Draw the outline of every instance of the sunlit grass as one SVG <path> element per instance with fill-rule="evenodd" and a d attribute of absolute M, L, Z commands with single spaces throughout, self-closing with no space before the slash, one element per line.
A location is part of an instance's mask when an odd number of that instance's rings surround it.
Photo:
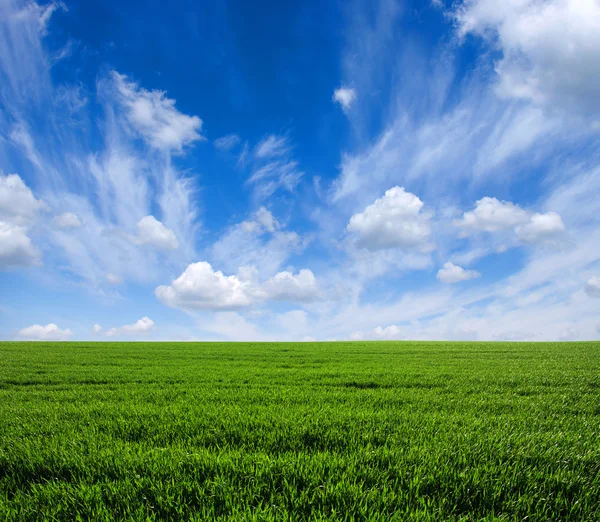
<path fill-rule="evenodd" d="M 224 344 L 156 343 L 0 343 L 0 520 L 163 520 L 525 520 L 600 520 L 600 343 L 391 343 Z"/>

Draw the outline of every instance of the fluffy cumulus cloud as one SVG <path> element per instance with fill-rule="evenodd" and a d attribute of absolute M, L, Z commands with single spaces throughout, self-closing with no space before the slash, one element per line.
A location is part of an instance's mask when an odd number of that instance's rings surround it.
<path fill-rule="evenodd" d="M 134 336 L 139 335 L 146 335 L 155 329 L 154 321 L 147 317 L 143 317 L 134 323 L 115 328 L 108 330 L 106 334 L 109 338 L 118 335 Z M 94 328 L 95 333 L 100 332 Z"/>
<path fill-rule="evenodd" d="M 202 121 L 199 117 L 183 114 L 175 108 L 175 100 L 166 97 L 165 93 L 161 91 L 147 91 L 128 79 L 123 75 L 113 71 L 112 76 L 115 88 L 121 103 L 125 109 L 127 120 L 133 129 L 139 133 L 152 147 L 162 150 L 180 150 L 186 145 L 201 139 L 200 131 L 202 126 Z"/>
<path fill-rule="evenodd" d="M 312 271 L 308 269 L 302 269 L 295 276 L 292 272 L 284 271 L 279 273 L 265 282 L 263 288 L 267 298 L 276 301 L 289 301 L 308 302 L 318 300 L 321 294 L 317 281 Z"/>
<path fill-rule="evenodd" d="M 345 112 L 351 108 L 357 97 L 355 89 L 347 87 L 341 87 L 335 90 L 332 97 L 333 101 L 339 104 Z"/>
<path fill-rule="evenodd" d="M 462 228 L 465 234 L 481 231 L 488 232 L 496 232 L 508 230 L 513 230 L 519 240 L 525 243 L 537 243 L 559 238 L 565 231 L 565 227 L 560 215 L 555 212 L 541 213 L 532 213 L 511 202 L 501 201 L 491 197 L 485 197 L 477 201 L 474 210 L 465 212 L 460 220 L 456 220 L 454 224 Z"/>
<path fill-rule="evenodd" d="M 189 265 L 183 273 L 169 285 L 163 285 L 155 288 L 155 294 L 158 299 L 165 304 L 172 307 L 186 309 L 219 309 L 223 310 L 240 308 L 250 305 L 252 301 L 249 282 L 240 280 L 236 275 L 226 276 L 220 271 L 215 271 L 208 262 L 198 262 Z"/>
<path fill-rule="evenodd" d="M 45 326 L 36 324 L 25 328 L 19 331 L 19 337 L 28 340 L 41 340 L 54 341 L 65 340 L 72 336 L 73 332 L 69 329 L 60 329 L 55 323 L 51 323 Z"/>
<path fill-rule="evenodd" d="M 515 231 L 518 238 L 524 242 L 529 243 L 535 243 L 560 236 L 565 231 L 565 227 L 561 217 L 556 212 L 550 212 L 543 214 L 533 214 L 527 223 L 516 227 Z"/>
<path fill-rule="evenodd" d="M 431 250 L 430 237 L 431 228 L 430 224 L 431 214 L 422 211 L 424 203 L 415 195 L 406 191 L 403 187 L 395 186 L 385 192 L 384 196 L 378 199 L 372 204 L 366 207 L 364 211 L 353 215 L 350 219 L 347 228 L 348 232 L 356 236 L 356 244 L 371 251 L 394 248 L 411 249 L 422 251 Z"/>
<path fill-rule="evenodd" d="M 374 336 L 379 339 L 390 340 L 403 339 L 405 334 L 404 330 L 400 326 L 396 325 L 390 325 L 385 327 L 377 326 L 373 331 Z M 364 337 L 361 335 L 357 335 L 357 337 Z"/>
<path fill-rule="evenodd" d="M 509 0 L 505 1 L 487 0 L 466 0 L 456 6 L 453 15 L 457 23 L 460 36 L 473 34 L 489 40 L 501 51 L 502 56 L 496 63 L 496 71 L 499 77 L 497 90 L 500 95 L 526 99 L 537 103 L 567 108 L 598 111 L 600 107 L 600 3 L 596 0 Z"/>
<path fill-rule="evenodd" d="M 80 219 L 75 213 L 69 212 L 65 212 L 61 214 L 56 216 L 52 220 L 55 226 L 61 229 L 73 229 L 82 227 L 82 223 Z"/>
<path fill-rule="evenodd" d="M 244 308 L 259 302 L 271 301 L 311 302 L 321 298 L 321 291 L 312 270 L 302 269 L 296 274 L 286 271 L 280 272 L 261 283 L 258 270 L 252 266 L 241 267 L 236 275 L 225 276 L 221 271 L 216 271 L 207 261 L 190 264 L 183 273 L 169 285 L 163 285 L 155 288 L 155 295 L 160 301 L 169 306 L 186 310 L 234 310 Z"/>
<path fill-rule="evenodd" d="M 474 270 L 467 270 L 450 262 L 446 262 L 442 268 L 437 273 L 436 278 L 442 282 L 451 284 L 469 280 L 472 279 L 481 277 L 480 273 Z"/>
<path fill-rule="evenodd" d="M 39 211 L 44 208 L 44 203 L 36 198 L 18 174 L 10 174 L 6 175 L 0 170 L 0 220 L 18 225 L 31 225 L 36 219 Z"/>
<path fill-rule="evenodd" d="M 585 288 L 587 295 L 594 298 L 600 298 L 600 277 L 594 276 L 587 281 Z"/>
<path fill-rule="evenodd" d="M 94 324 L 92 329 L 93 333 L 97 334 L 101 332 L 102 328 L 102 326 L 96 323 L 97 324 Z"/>
<path fill-rule="evenodd" d="M 14 174 L 6 175 L 0 170 L 0 270 L 39 264 L 41 260 L 41 251 L 33 244 L 29 235 L 29 229 L 37 220 L 39 211 L 45 208 L 45 204 L 40 200 L 36 199 L 32 192 L 18 175 Z"/>
<path fill-rule="evenodd" d="M 490 197 L 484 197 L 476 202 L 475 208 L 471 211 L 465 212 L 461 220 L 455 223 L 465 229 L 491 232 L 509 229 L 526 223 L 530 220 L 528 213 L 517 205 Z"/>
<path fill-rule="evenodd" d="M 29 266 L 39 264 L 41 260 L 41 252 L 33 245 L 31 240 L 27 234 L 27 228 L 0 221 L 0 269 L 7 269 L 22 266 Z"/>
<path fill-rule="evenodd" d="M 179 245 L 178 241 L 173 231 L 164 226 L 159 220 L 150 215 L 141 219 L 136 225 L 137 231 L 137 239 L 141 245 L 148 245 L 157 249 L 162 250 L 176 249 Z"/>

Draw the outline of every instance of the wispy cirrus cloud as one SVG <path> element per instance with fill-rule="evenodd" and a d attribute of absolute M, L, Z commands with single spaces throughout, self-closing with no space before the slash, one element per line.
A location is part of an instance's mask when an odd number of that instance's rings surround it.
<path fill-rule="evenodd" d="M 97 105 L 99 135 L 93 139 L 84 132 L 90 123 L 88 112 L 80 110 L 91 103 L 74 84 L 55 83 L 49 73 L 50 56 L 43 40 L 59 3 L 43 8 L 33 3 L 11 2 L 3 4 L 0 73 L 5 85 L 0 100 L 9 119 L 2 122 L 10 128 L 9 140 L 2 145 L 8 158 L 22 152 L 30 164 L 22 166 L 27 172 L 33 190 L 42 194 L 46 210 L 56 217 L 48 223 L 31 220 L 40 205 L 28 187 L 15 185 L 20 178 L 7 178 L 13 184 L 10 205 L 19 207 L 20 222 L 16 229 L 14 219 L 4 230 L 13 245 L 11 259 L 21 258 L 29 264 L 41 257 L 39 249 L 53 253 L 48 258 L 49 263 L 67 268 L 68 272 L 93 288 L 102 289 L 108 274 L 119 279 L 147 280 L 157 276 L 165 265 L 193 258 L 195 250 L 195 233 L 198 227 L 194 182 L 178 171 L 174 161 L 196 142 L 203 140 L 201 118 L 178 112 L 175 101 L 159 90 L 147 90 L 126 76 L 115 71 L 100 75 L 94 99 Z M 51 116 L 44 119 L 52 129 L 39 128 L 37 110 L 43 108 Z M 34 247 L 29 238 L 30 233 L 39 238 L 39 247 Z M 157 245 L 157 253 L 148 253 L 143 245 Z M 123 231 L 123 236 L 111 234 L 111 230 Z"/>

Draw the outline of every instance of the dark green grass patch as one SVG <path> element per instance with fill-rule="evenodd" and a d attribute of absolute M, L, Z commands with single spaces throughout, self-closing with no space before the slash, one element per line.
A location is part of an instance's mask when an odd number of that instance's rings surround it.
<path fill-rule="evenodd" d="M 600 520 L 600 343 L 368 343 L 245 344 L 177 343 L 0 343 L 0 520 L 591 520 Z"/>

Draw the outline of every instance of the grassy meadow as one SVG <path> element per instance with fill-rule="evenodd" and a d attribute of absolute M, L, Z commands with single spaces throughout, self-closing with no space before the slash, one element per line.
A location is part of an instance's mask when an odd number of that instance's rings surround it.
<path fill-rule="evenodd" d="M 600 520 L 600 343 L 439 343 L 399 342 L 305 343 L 5 343 L 0 343 L 0 520 L 440 520 Z"/>

